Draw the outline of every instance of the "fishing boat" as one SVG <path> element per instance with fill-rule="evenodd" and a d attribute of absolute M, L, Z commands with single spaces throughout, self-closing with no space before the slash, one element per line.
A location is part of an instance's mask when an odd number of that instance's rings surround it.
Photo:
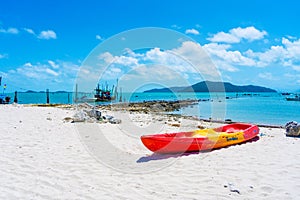
<path fill-rule="evenodd" d="M 114 85 L 111 90 L 109 89 L 108 88 L 107 84 L 104 90 L 104 88 L 100 89 L 100 84 L 97 84 L 96 90 L 95 88 L 96 94 L 93 96 L 96 98 L 96 102 L 107 101 L 111 101 L 116 99 L 117 88 L 118 87 L 114 88 Z M 115 92 L 114 91 L 115 88 Z"/>
<path fill-rule="evenodd" d="M 149 135 L 145 135 L 141 136 L 141 140 L 144 145 L 151 151 L 157 153 L 179 153 L 199 151 L 215 149 L 227 146 L 244 142 L 249 140 L 255 137 L 259 134 L 259 129 L 256 125 L 240 123 L 236 123 L 232 124 L 226 125 L 216 128 L 210 129 L 203 129 L 192 131 L 186 132 L 170 133 Z"/>

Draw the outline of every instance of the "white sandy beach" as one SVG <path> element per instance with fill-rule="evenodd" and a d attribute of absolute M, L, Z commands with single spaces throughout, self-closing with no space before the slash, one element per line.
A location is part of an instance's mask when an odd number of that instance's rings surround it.
<path fill-rule="evenodd" d="M 179 156 L 164 156 L 154 155 L 144 147 L 139 139 L 140 135 L 150 133 L 154 126 L 160 132 L 169 132 L 176 131 L 176 127 L 165 124 L 166 118 L 162 117 L 132 114 L 127 120 L 135 120 L 130 124 L 123 120 L 121 124 L 102 124 L 84 123 L 80 125 L 64 121 L 64 117 L 73 117 L 74 110 L 46 107 L 32 107 L 20 105 L 0 105 L 0 125 L 1 129 L 0 142 L 1 151 L 0 162 L 0 199 L 150 199 L 284 199 L 298 199 L 300 195 L 300 138 L 285 137 L 285 129 L 267 128 L 260 128 L 261 135 L 259 140 L 203 153 L 186 154 Z M 197 122 L 186 121 L 182 129 L 196 129 Z M 100 138 L 94 131 L 88 131 L 94 126 L 102 132 L 106 139 Z M 218 124 L 201 123 L 205 127 L 218 126 Z M 136 132 L 132 135 L 128 134 L 131 130 Z M 134 124 L 138 128 L 133 128 Z"/>

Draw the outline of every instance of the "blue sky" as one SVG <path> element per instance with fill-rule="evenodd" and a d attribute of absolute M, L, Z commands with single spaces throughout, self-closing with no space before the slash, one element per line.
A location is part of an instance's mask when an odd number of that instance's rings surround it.
<path fill-rule="evenodd" d="M 246 1 L 223 1 L 219 0 L 195 1 L 161 1 L 156 0 L 148 1 L 93 1 L 89 0 L 81 1 L 24 1 L 10 0 L 12 1 L 0 1 L 0 74 L 3 78 L 2 84 L 6 82 L 8 91 L 41 90 L 48 88 L 53 91 L 60 90 L 72 90 L 80 67 L 92 50 L 103 43 L 109 38 L 121 32 L 132 29 L 146 27 L 159 27 L 174 30 L 186 35 L 205 50 L 219 71 L 222 79 L 239 85 L 252 84 L 269 87 L 279 90 L 287 90 L 291 91 L 300 89 L 300 40 L 299 5 L 298 1 L 260 1 L 256 0 Z M 119 68 L 113 67 L 115 75 L 130 61 L 129 65 L 141 64 L 141 55 L 135 52 L 121 57 L 110 52 L 106 52 L 106 56 L 118 59 Z M 167 65 L 167 64 L 180 65 L 181 62 L 169 62 L 171 58 L 158 49 L 151 49 L 142 53 L 143 57 L 150 55 L 155 56 L 156 64 Z M 195 74 L 182 72 L 183 76 L 191 83 L 195 83 L 199 81 Z M 182 49 L 189 50 L 195 45 L 189 42 L 190 46 L 182 44 Z M 177 85 L 175 81 L 169 84 Z"/>

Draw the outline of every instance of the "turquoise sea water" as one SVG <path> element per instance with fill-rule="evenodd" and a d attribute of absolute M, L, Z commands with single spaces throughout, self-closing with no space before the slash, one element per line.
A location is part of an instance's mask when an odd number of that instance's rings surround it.
<path fill-rule="evenodd" d="M 229 119 L 233 121 L 239 121 L 263 124 L 282 125 L 292 120 L 300 122 L 300 102 L 290 101 L 286 101 L 283 95 L 276 93 L 256 93 L 254 94 L 220 93 L 146 93 L 124 93 L 122 96 L 122 100 L 126 102 L 137 102 L 153 100 L 173 100 L 196 99 L 200 100 L 199 103 L 182 109 L 176 112 L 177 113 L 194 116 L 206 119 L 210 118 L 222 120 Z M 46 93 L 18 93 L 18 104 L 42 103 L 46 103 Z M 50 93 L 50 103 L 60 103 L 69 104 L 73 103 L 73 93 Z M 94 94 L 79 93 L 78 97 L 85 96 L 92 97 Z M 12 101 L 15 94 L 7 94 L 12 97 Z"/>

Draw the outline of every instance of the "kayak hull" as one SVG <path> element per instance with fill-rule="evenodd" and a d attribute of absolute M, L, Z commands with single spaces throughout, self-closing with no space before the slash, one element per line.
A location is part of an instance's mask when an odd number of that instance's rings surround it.
<path fill-rule="evenodd" d="M 157 153 L 178 153 L 200 151 L 215 149 L 227 146 L 244 142 L 249 140 L 255 137 L 259 134 L 259 129 L 256 125 L 240 123 L 234 123 L 236 124 L 231 124 L 212 129 L 205 129 L 186 132 L 170 133 L 149 135 L 145 135 L 141 136 L 141 140 L 144 145 L 151 151 Z"/>

